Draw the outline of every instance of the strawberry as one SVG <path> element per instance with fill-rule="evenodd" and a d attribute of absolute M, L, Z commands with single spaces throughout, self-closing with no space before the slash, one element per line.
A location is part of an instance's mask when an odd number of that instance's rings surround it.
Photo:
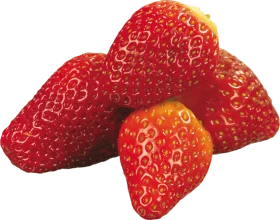
<path fill-rule="evenodd" d="M 105 54 L 94 54 L 88 53 L 74 58 L 67 62 L 51 76 L 34 97 L 20 112 L 7 128 L 4 131 L 1 138 L 1 145 L 5 153 L 14 165 L 27 172 L 32 172 L 39 173 L 58 170 L 57 169 L 87 166 L 106 160 L 117 155 L 117 137 L 123 116 L 118 108 L 105 99 L 103 95 L 100 91 L 100 87 L 106 80 L 101 73 L 101 68 L 104 62 Z"/>
<path fill-rule="evenodd" d="M 159 1 L 145 6 L 133 14 L 118 34 L 108 53 L 103 70 L 103 74 L 110 76 L 110 80 L 104 85 L 103 89 L 112 101 L 117 103 L 122 106 L 134 108 L 146 107 L 180 94 L 188 88 L 200 83 L 206 79 L 214 69 L 218 56 L 218 35 L 216 25 L 198 8 L 191 6 L 184 5 L 175 1 Z"/>
<path fill-rule="evenodd" d="M 265 89 L 255 74 L 245 64 L 223 49 L 220 49 L 220 56 L 213 76 L 207 81 L 175 98 L 191 109 L 198 118 L 202 121 L 203 125 L 210 133 L 213 139 L 214 149 L 214 153 L 224 153 L 239 149 L 252 143 L 262 141 L 273 137 L 279 129 L 279 117 L 272 104 L 272 102 Z"/>
<path fill-rule="evenodd" d="M 198 186 L 203 180 L 208 170 L 212 156 L 212 142 L 210 134 L 206 131 L 195 117 L 193 113 L 182 104 L 176 101 L 170 101 L 155 105 L 147 109 L 142 109 L 134 112 L 127 117 L 121 127 L 119 137 L 118 148 L 120 156 L 120 161 L 125 175 L 132 204 L 134 209 L 142 218 L 149 219 L 156 219 L 160 218 L 166 214 L 183 198 Z"/>

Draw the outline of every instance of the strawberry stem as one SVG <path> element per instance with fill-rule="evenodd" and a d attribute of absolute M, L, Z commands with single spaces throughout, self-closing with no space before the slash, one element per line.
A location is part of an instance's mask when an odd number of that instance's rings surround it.
<path fill-rule="evenodd" d="M 177 100 L 174 98 L 176 97 L 171 97 L 173 98 L 168 99 L 169 102 Z"/>
<path fill-rule="evenodd" d="M 210 14 L 205 14 L 206 17 L 210 19 L 212 19 L 212 15 Z"/>

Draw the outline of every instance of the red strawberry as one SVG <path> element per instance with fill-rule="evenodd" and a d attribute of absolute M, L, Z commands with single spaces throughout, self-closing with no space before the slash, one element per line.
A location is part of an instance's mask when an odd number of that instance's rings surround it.
<path fill-rule="evenodd" d="M 144 110 L 139 110 L 134 112 L 125 119 L 120 131 L 118 147 L 122 167 L 125 175 L 132 204 L 134 209 L 142 218 L 149 219 L 156 219 L 160 218 L 166 214 L 184 197 L 197 187 L 203 180 L 208 170 L 212 156 L 212 142 L 210 134 L 206 131 L 195 117 L 192 112 L 178 101 L 160 103 Z"/>
<path fill-rule="evenodd" d="M 110 76 L 110 81 L 104 85 L 104 90 L 109 96 L 111 100 L 122 106 L 137 108 L 144 106 L 149 106 L 172 97 L 181 93 L 186 89 L 200 83 L 206 79 L 209 74 L 213 71 L 217 61 L 218 53 L 218 35 L 216 25 L 201 11 L 195 7 L 184 5 L 175 1 L 159 1 L 145 6 L 133 14 L 133 15 L 127 22 L 117 36 L 107 55 L 103 73 Z"/>
<path fill-rule="evenodd" d="M 104 62 L 105 54 L 94 54 L 88 53 L 74 58 L 67 62 L 51 76 L 34 97 L 21 111 L 18 115 L 4 131 L 1 138 L 1 145 L 5 153 L 14 165 L 27 172 L 31 172 L 40 173 L 65 168 L 78 167 L 90 165 L 106 160 L 117 155 L 117 148 L 116 143 L 118 133 L 121 123 L 120 119 L 123 117 L 120 113 L 116 114 L 117 108 L 104 98 L 100 91 L 100 87 L 106 80 L 101 73 L 101 68 Z"/>
<path fill-rule="evenodd" d="M 234 56 L 220 48 L 220 57 L 213 76 L 206 82 L 190 90 L 175 98 L 191 109 L 198 118 L 202 121 L 203 125 L 212 135 L 214 147 L 214 153 L 220 153 L 229 152 L 243 147 L 252 143 L 262 141 L 273 137 L 279 129 L 279 117 L 265 89 L 254 73 L 243 63 Z"/>

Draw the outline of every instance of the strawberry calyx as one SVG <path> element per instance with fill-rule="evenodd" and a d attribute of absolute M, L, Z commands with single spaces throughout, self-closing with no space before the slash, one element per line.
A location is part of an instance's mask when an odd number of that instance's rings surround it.
<path fill-rule="evenodd" d="M 212 16 L 211 14 L 207 13 L 204 12 L 199 6 L 187 4 L 178 0 L 153 0 L 153 2 L 168 2 L 171 4 L 179 4 L 184 6 L 185 8 L 190 9 L 191 13 L 193 13 L 196 18 L 197 16 L 197 19 L 209 26 L 209 27 L 217 37 L 220 41 L 220 37 L 218 25 L 213 21 Z"/>
<path fill-rule="evenodd" d="M 186 5 L 184 6 L 188 8 L 192 11 L 189 11 L 194 14 L 197 18 L 197 19 L 206 24 L 207 24 L 210 29 L 217 37 L 218 38 L 219 38 L 218 34 L 218 30 L 216 24 L 210 19 L 210 15 L 209 14 L 205 14 L 200 8 L 193 6 Z"/>

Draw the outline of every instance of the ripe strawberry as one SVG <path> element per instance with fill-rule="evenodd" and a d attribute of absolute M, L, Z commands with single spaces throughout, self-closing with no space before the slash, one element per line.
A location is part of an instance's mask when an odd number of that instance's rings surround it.
<path fill-rule="evenodd" d="M 214 69 L 217 61 L 218 53 L 218 35 L 216 25 L 198 8 L 181 4 L 175 1 L 159 1 L 145 6 L 133 14 L 118 34 L 107 55 L 103 73 L 110 76 L 110 81 L 104 85 L 104 91 L 107 92 L 111 100 L 122 106 L 134 108 L 146 107 L 180 94 L 188 88 L 200 83 L 208 77 Z"/>
<path fill-rule="evenodd" d="M 104 98 L 100 91 L 100 85 L 106 81 L 101 72 L 101 68 L 104 62 L 105 54 L 94 54 L 88 53 L 74 58 L 67 62 L 51 76 L 34 97 L 21 111 L 18 115 L 4 131 L 1 138 L 1 145 L 5 153 L 14 165 L 27 172 L 32 172 L 39 173 L 67 168 L 86 166 L 106 160 L 117 155 L 117 139 L 118 133 L 121 123 L 120 119 L 124 117 L 117 108 Z M 118 110 L 118 114 L 114 113 Z"/>
<path fill-rule="evenodd" d="M 160 103 L 144 110 L 139 110 L 134 112 L 125 119 L 120 131 L 118 146 L 121 164 L 125 175 L 132 204 L 134 209 L 142 218 L 149 219 L 156 219 L 160 218 L 166 214 L 184 197 L 198 186 L 203 180 L 208 170 L 212 156 L 212 142 L 210 134 L 206 131 L 195 117 L 192 112 L 178 101 Z"/>
<path fill-rule="evenodd" d="M 234 56 L 220 48 L 220 57 L 213 76 L 207 81 L 175 98 L 191 109 L 198 118 L 202 121 L 203 125 L 212 135 L 214 147 L 214 153 L 224 153 L 239 149 L 252 143 L 262 141 L 273 137 L 279 129 L 279 117 L 265 89 L 254 73 L 243 63 Z"/>

